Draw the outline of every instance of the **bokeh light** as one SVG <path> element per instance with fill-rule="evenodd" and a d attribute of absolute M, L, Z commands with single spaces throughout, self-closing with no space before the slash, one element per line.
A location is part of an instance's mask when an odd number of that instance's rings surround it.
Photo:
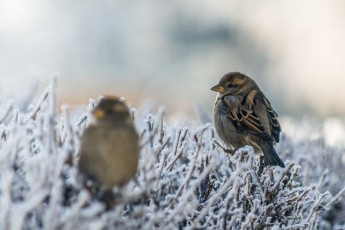
<path fill-rule="evenodd" d="M 209 89 L 228 71 L 241 71 L 254 78 L 266 94 L 280 114 L 299 115 L 307 113 L 322 117 L 335 115 L 342 117 L 345 112 L 345 105 L 341 99 L 345 97 L 343 86 L 345 82 L 345 17 L 342 11 L 345 5 L 343 1 L 323 1 L 319 0 L 278 2 L 271 0 L 262 2 L 242 1 L 177 1 L 161 2 L 153 0 L 143 2 L 122 0 L 114 1 L 69 1 L 65 0 L 53 2 L 38 0 L 14 0 L 0 2 L 0 95 L 15 97 L 20 101 L 26 101 L 27 96 L 42 89 L 51 82 L 52 76 L 58 74 L 58 90 L 61 103 L 87 104 L 88 98 L 106 94 L 115 94 L 124 96 L 135 105 L 147 100 L 152 100 L 164 105 L 172 113 L 188 113 L 193 111 L 193 104 L 197 102 L 203 104 L 210 112 L 215 96 Z"/>

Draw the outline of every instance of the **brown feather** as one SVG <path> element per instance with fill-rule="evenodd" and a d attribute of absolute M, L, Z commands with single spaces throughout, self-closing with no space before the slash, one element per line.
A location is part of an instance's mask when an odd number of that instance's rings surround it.
<path fill-rule="evenodd" d="M 264 139 L 269 140 L 272 138 L 269 133 L 271 133 L 270 130 L 266 130 L 266 129 L 262 123 L 259 118 L 254 112 L 255 101 L 258 95 L 265 97 L 253 88 L 245 97 L 239 96 L 235 97 L 230 95 L 223 98 L 224 102 L 228 105 L 228 118 L 233 121 L 239 122 L 241 126 L 246 126 L 249 132 L 258 136 Z M 274 126 L 276 124 L 270 119 L 270 127 Z M 265 106 L 269 105 L 265 100 Z M 268 115 L 269 119 L 272 116 Z M 276 134 L 274 132 L 274 139 Z"/>
<path fill-rule="evenodd" d="M 281 129 L 279 122 L 277 118 L 278 118 L 278 114 L 274 111 L 269 101 L 266 97 L 264 97 L 264 101 L 267 108 L 267 112 L 271 129 L 274 140 L 274 141 L 278 143 L 279 142 Z"/>
<path fill-rule="evenodd" d="M 279 141 L 279 135 L 281 131 L 277 113 L 273 109 L 270 103 L 254 81 L 249 77 L 239 72 L 231 72 L 226 74 L 220 79 L 219 83 L 225 90 L 219 93 L 215 104 L 213 120 L 215 128 L 219 136 L 227 146 L 231 146 L 235 148 L 239 148 L 245 145 L 252 145 L 256 153 L 262 151 L 265 157 L 265 165 L 277 165 L 284 168 L 284 164 L 275 151 L 272 144 Z"/>

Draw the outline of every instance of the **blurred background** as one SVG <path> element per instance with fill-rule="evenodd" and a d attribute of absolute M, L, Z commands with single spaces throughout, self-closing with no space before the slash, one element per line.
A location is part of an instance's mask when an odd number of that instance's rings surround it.
<path fill-rule="evenodd" d="M 279 114 L 293 115 L 310 114 L 318 117 L 341 116 L 345 115 L 345 13 L 345 2 L 341 0 L 327 1 L 319 0 L 293 1 L 217 1 L 195 0 L 186 1 L 178 0 L 173 1 L 83 0 L 72 1 L 68 0 L 51 1 L 37 0 L 0 0 L 0 96 L 5 97 L 14 97 L 21 103 L 40 93 L 52 80 L 53 76 L 58 75 L 58 97 L 60 102 L 75 105 L 86 104 L 89 98 L 94 98 L 106 94 L 122 95 L 133 105 L 138 105 L 147 99 L 166 106 L 168 114 L 192 112 L 194 103 L 198 102 L 211 112 L 216 94 L 209 89 L 228 71 L 240 71 L 254 78 L 265 93 Z"/>

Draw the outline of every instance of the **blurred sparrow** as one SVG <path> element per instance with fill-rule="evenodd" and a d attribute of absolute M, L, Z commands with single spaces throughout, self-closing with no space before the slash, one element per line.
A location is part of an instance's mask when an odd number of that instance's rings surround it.
<path fill-rule="evenodd" d="M 101 189 L 105 191 L 111 191 L 114 186 L 121 186 L 134 177 L 137 171 L 139 152 L 139 138 L 134 126 L 132 117 L 126 104 L 121 99 L 114 97 L 104 97 L 92 111 L 95 122 L 89 125 L 86 129 L 81 138 L 80 152 L 79 169 L 86 177 L 94 179 L 99 184 Z"/>
<path fill-rule="evenodd" d="M 270 102 L 252 79 L 244 74 L 237 72 L 231 72 L 224 75 L 220 80 L 218 84 L 211 88 L 211 90 L 218 92 L 213 113 L 214 127 L 219 136 L 228 147 L 233 147 L 237 149 L 246 145 L 251 145 L 256 153 L 263 153 L 264 157 L 265 166 L 273 166 L 277 165 L 284 168 L 285 166 L 273 147 L 274 143 L 279 142 L 279 137 L 281 128 L 277 118 L 278 116 L 271 106 Z"/>

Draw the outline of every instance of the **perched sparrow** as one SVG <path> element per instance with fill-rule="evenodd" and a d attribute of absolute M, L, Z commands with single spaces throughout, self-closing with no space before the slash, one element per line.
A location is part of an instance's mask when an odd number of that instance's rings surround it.
<path fill-rule="evenodd" d="M 277 118 L 278 116 L 271 106 L 270 102 L 252 79 L 244 74 L 237 72 L 231 72 L 224 75 L 220 80 L 218 84 L 211 88 L 211 90 L 218 92 L 213 113 L 214 127 L 219 136 L 228 147 L 232 146 L 237 149 L 246 145 L 253 146 L 255 153 L 264 153 L 264 161 L 266 166 L 273 166 L 277 165 L 284 168 L 285 166 L 273 147 L 274 143 L 279 142 L 279 137 L 281 128 Z"/>
<path fill-rule="evenodd" d="M 104 190 L 111 191 L 114 186 L 121 186 L 134 177 L 137 171 L 139 152 L 139 138 L 134 126 L 133 121 L 128 108 L 124 102 L 118 98 L 114 97 L 104 97 L 92 111 L 95 122 L 87 127 L 81 138 L 80 152 L 79 169 L 85 176 L 94 179 L 100 186 Z"/>

